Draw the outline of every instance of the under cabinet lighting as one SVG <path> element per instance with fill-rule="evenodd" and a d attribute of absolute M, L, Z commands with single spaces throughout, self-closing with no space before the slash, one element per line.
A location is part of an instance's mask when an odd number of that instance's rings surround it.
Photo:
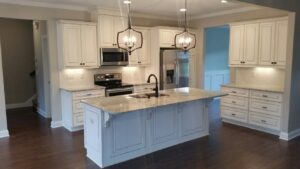
<path fill-rule="evenodd" d="M 256 73 L 265 74 L 270 74 L 274 72 L 276 70 L 274 68 L 266 67 L 257 67 L 254 69 Z"/>
<path fill-rule="evenodd" d="M 188 10 L 186 8 L 182 8 L 181 7 L 180 12 L 186 12 Z"/>
<path fill-rule="evenodd" d="M 221 0 L 221 3 L 228 3 L 228 1 L 226 0 Z"/>
<path fill-rule="evenodd" d="M 124 0 L 123 3 L 126 4 L 131 4 L 131 1 L 129 0 Z"/>

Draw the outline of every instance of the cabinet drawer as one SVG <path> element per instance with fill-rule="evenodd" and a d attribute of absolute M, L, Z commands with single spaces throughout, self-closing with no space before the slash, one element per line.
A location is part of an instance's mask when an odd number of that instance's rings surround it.
<path fill-rule="evenodd" d="M 222 106 L 221 109 L 221 114 L 222 118 L 226 118 L 229 119 L 243 122 L 247 122 L 247 116 L 248 112 L 247 110 L 243 110 L 234 108 L 226 107 L 227 106 Z"/>
<path fill-rule="evenodd" d="M 77 113 L 82 112 L 84 111 L 82 107 L 82 105 L 80 101 L 81 100 L 75 100 L 77 101 L 73 101 L 73 113 Z"/>
<path fill-rule="evenodd" d="M 83 117 L 83 112 L 79 113 L 74 114 L 73 119 L 73 121 L 74 125 L 73 123 L 74 126 L 79 126 L 83 125 L 84 122 Z"/>
<path fill-rule="evenodd" d="M 227 93 L 231 95 L 239 96 L 248 97 L 249 95 L 249 90 L 247 89 L 231 88 L 227 87 L 222 87 L 222 92 Z"/>
<path fill-rule="evenodd" d="M 90 90 L 88 91 L 74 92 L 73 97 L 73 99 L 84 99 L 88 98 L 97 97 L 105 96 L 105 90 Z"/>
<path fill-rule="evenodd" d="M 279 116 L 281 116 L 282 108 L 282 104 L 277 102 L 267 101 L 260 100 L 254 99 L 250 99 L 250 111 L 251 111 L 264 114 Z"/>
<path fill-rule="evenodd" d="M 222 106 L 226 106 L 236 108 L 247 110 L 248 108 L 248 98 L 244 97 L 234 96 L 229 96 L 231 95 L 223 97 L 221 99 L 221 104 Z"/>
<path fill-rule="evenodd" d="M 280 130 L 280 119 L 279 117 L 271 116 L 267 116 L 258 114 L 251 112 L 249 114 L 249 123 L 255 125 L 256 125 L 267 128 L 276 130 Z"/>
<path fill-rule="evenodd" d="M 280 93 L 267 92 L 261 91 L 252 90 L 250 93 L 250 96 L 251 98 L 260 99 L 274 101 L 281 102 L 282 100 L 282 94 Z"/>

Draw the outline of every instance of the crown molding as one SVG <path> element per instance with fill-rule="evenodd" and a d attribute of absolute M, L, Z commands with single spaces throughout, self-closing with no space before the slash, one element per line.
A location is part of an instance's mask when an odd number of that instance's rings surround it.
<path fill-rule="evenodd" d="M 203 19 L 206 18 L 218 16 L 223 15 L 238 13 L 250 11 L 261 9 L 261 7 L 255 6 L 250 6 L 248 7 L 238 8 L 230 10 L 225 10 L 223 11 L 210 13 L 202 15 L 194 16 L 191 17 L 191 20 Z"/>
<path fill-rule="evenodd" d="M 87 7 L 79 6 L 79 5 L 61 4 L 56 3 L 38 2 L 31 1 L 17 0 L 14 1 L 10 0 L 0 0 L 0 3 L 10 4 L 17 5 L 27 6 L 36 7 L 52 8 L 57 9 L 73 10 L 80 11 L 84 11 L 86 12 L 91 10 L 91 8 Z"/>

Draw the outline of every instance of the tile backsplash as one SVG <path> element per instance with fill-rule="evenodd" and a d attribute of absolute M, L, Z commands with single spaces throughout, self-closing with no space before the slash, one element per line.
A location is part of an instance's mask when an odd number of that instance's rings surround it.
<path fill-rule="evenodd" d="M 122 76 L 123 82 L 128 83 L 133 83 L 133 84 L 137 83 L 141 83 L 145 82 L 145 72 L 144 68 L 140 67 L 123 67 L 113 68 L 109 67 L 111 68 L 88 69 L 65 69 L 60 71 L 60 87 L 86 87 L 93 86 L 94 84 L 94 74 L 117 73 L 122 73 Z"/>
<path fill-rule="evenodd" d="M 266 86 L 283 88 L 284 87 L 285 75 L 285 71 L 286 70 L 282 69 L 267 67 L 257 67 L 253 68 L 236 68 L 235 71 L 235 82 L 236 84 L 247 85 L 247 84 L 259 86 Z"/>

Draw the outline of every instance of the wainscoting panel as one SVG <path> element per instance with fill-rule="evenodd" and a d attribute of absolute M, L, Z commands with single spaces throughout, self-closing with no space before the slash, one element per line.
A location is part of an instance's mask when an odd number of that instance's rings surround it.
<path fill-rule="evenodd" d="M 230 82 L 230 70 L 224 70 L 222 71 L 209 71 L 205 72 L 204 87 L 205 90 L 220 91 L 222 83 L 223 84 L 225 84 Z"/>

